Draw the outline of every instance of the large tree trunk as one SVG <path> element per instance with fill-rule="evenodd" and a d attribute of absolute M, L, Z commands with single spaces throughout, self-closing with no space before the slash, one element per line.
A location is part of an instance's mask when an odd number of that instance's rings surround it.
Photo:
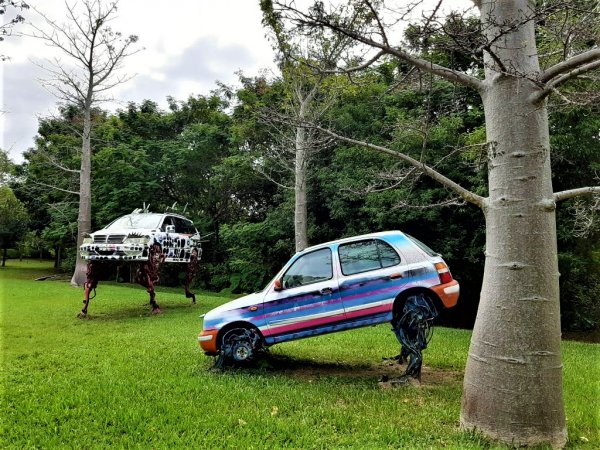
<path fill-rule="evenodd" d="M 295 246 L 296 252 L 301 251 L 308 247 L 307 228 L 308 215 L 307 210 L 307 177 L 309 158 L 309 149 L 308 134 L 306 128 L 297 126 L 295 140 L 295 184 L 294 188 L 295 198 L 295 211 L 294 215 L 295 223 Z M 307 104 L 310 100 L 308 97 L 301 100 L 298 117 L 300 121 L 306 120 L 306 112 Z"/>
<path fill-rule="evenodd" d="M 483 95 L 489 151 L 489 198 L 485 205 L 486 225 L 485 270 L 480 302 L 465 373 L 461 421 L 462 428 L 478 430 L 491 437 L 515 444 L 549 443 L 554 446 L 562 446 L 567 442 L 562 391 L 562 370 L 560 350 L 560 318 L 555 213 L 551 181 L 549 134 L 546 104 L 533 104 L 530 98 L 540 87 L 523 76 L 501 75 L 489 54 L 486 60 L 486 90 Z M 531 21 L 496 42 L 492 49 L 506 65 L 507 69 L 534 78 L 539 70 L 533 25 Z M 483 23 L 489 37 L 498 29 L 493 24 L 523 21 L 524 14 L 530 14 L 527 0 L 482 1 L 482 20 L 491 22 L 492 27 Z"/>
<path fill-rule="evenodd" d="M 61 245 L 59 244 L 57 245 L 55 245 L 55 256 L 54 267 L 58 269 L 59 267 L 60 269 L 61 261 Z"/>
<path fill-rule="evenodd" d="M 3 247 L 3 251 L 2 262 L 1 267 L 5 267 L 5 263 L 7 258 L 7 247 L 5 244 Z"/>
<path fill-rule="evenodd" d="M 75 270 L 71 280 L 71 285 L 76 286 L 82 286 L 86 279 L 86 262 L 79 256 L 79 248 L 82 244 L 85 235 L 91 232 L 91 131 L 91 93 L 84 109 L 84 120 L 82 150 L 80 172 L 80 192 L 78 218 L 77 249 L 77 257 Z"/>

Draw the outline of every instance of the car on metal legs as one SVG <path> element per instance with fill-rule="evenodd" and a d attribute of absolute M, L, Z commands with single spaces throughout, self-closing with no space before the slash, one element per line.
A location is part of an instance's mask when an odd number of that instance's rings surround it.
<path fill-rule="evenodd" d="M 190 291 L 190 286 L 198 270 L 198 265 L 202 252 L 200 235 L 192 222 L 184 216 L 170 212 L 160 213 L 150 213 L 145 206 L 115 220 L 100 230 L 85 236 L 80 249 L 80 256 L 87 261 L 86 280 L 84 284 L 84 294 L 83 307 L 78 317 L 86 317 L 90 300 L 94 296 L 99 280 L 105 276 L 111 265 L 132 265 L 136 282 L 145 287 L 149 295 L 153 313 L 159 313 L 160 309 L 155 299 L 155 286 L 159 279 L 161 267 L 164 263 L 182 263 L 186 270 L 185 279 L 183 286 L 186 298 L 191 298 L 194 305 L 196 295 Z"/>
<path fill-rule="evenodd" d="M 278 343 L 388 322 L 391 322 L 401 343 L 403 337 L 425 348 L 428 323 L 436 317 L 441 310 L 455 306 L 459 296 L 459 285 L 441 256 L 416 239 L 399 231 L 388 231 L 343 239 L 310 247 L 294 255 L 275 277 L 263 290 L 226 303 L 208 312 L 204 317 L 203 328 L 198 337 L 199 344 L 207 356 L 217 356 L 217 365 L 248 361 L 258 351 Z M 420 361 L 416 355 L 415 360 L 420 374 Z"/>
<path fill-rule="evenodd" d="M 199 257 L 201 253 L 200 236 L 192 221 L 178 214 L 172 213 L 154 213 L 135 210 L 130 214 L 120 217 L 109 224 L 102 229 L 91 234 L 85 238 L 80 248 L 82 258 L 91 261 L 117 261 L 140 262 L 148 260 L 153 246 L 159 245 L 167 263 L 189 263 L 195 250 Z"/>

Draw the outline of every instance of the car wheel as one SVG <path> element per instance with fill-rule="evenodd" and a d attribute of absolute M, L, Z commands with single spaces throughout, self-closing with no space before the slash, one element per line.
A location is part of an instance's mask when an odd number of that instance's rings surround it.
<path fill-rule="evenodd" d="M 238 327 L 226 331 L 220 340 L 215 366 L 221 368 L 232 365 L 248 363 L 252 360 L 256 353 L 261 347 L 261 337 L 257 329 L 242 327 Z"/>

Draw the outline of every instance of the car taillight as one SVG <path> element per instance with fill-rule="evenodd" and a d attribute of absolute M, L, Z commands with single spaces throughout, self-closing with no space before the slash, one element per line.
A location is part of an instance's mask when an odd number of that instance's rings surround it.
<path fill-rule="evenodd" d="M 445 284 L 450 282 L 453 280 L 452 276 L 448 267 L 445 263 L 441 262 L 437 263 L 435 263 L 435 267 L 438 273 L 440 281 L 441 284 Z"/>

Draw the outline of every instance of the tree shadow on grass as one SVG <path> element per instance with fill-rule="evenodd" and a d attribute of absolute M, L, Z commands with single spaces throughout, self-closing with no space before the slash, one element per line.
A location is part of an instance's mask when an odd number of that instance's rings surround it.
<path fill-rule="evenodd" d="M 462 371 L 435 368 L 423 365 L 421 381 L 410 378 L 407 383 L 397 383 L 397 380 L 401 379 L 406 369 L 406 364 L 399 364 L 395 359 L 383 360 L 379 363 L 351 364 L 342 362 L 338 363 L 319 361 L 311 359 L 295 358 L 287 355 L 273 354 L 267 352 L 256 359 L 251 367 L 245 369 L 250 371 L 263 374 L 282 375 L 310 382 L 323 378 L 340 378 L 352 383 L 359 381 L 363 381 L 371 383 L 377 382 L 380 388 L 385 389 L 407 384 L 421 387 L 459 385 L 464 377 Z"/>

